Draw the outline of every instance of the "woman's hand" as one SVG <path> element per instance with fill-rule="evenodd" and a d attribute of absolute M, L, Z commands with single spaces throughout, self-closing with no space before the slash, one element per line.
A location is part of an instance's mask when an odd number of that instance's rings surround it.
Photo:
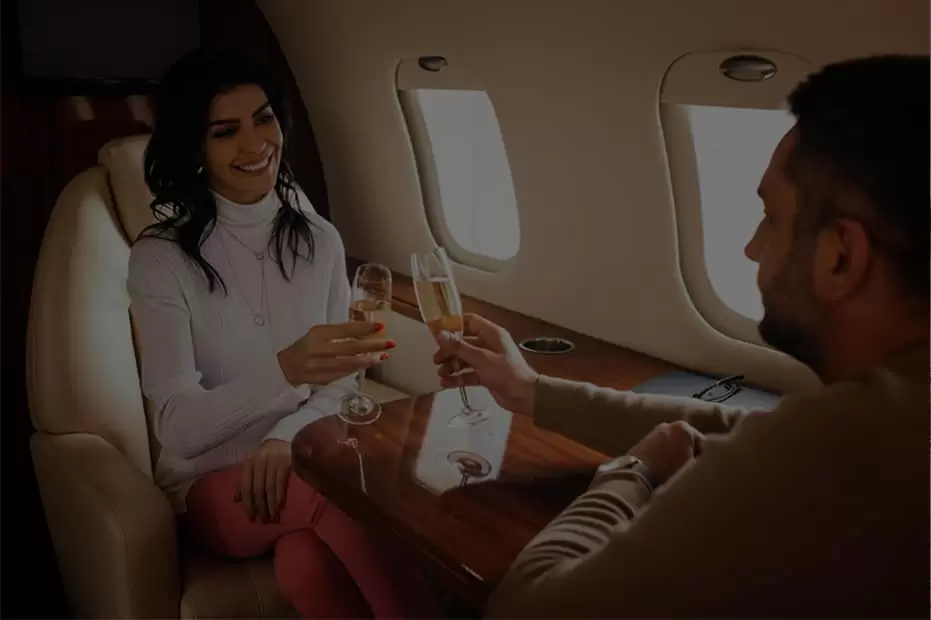
<path fill-rule="evenodd" d="M 285 504 L 288 481 L 291 473 L 291 446 L 289 442 L 277 439 L 268 439 L 262 443 L 258 450 L 249 455 L 243 463 L 241 484 L 234 500 L 242 503 L 251 522 L 258 518 L 264 523 L 278 522 L 282 510 Z"/>
<path fill-rule="evenodd" d="M 304 384 L 325 385 L 375 365 L 388 358 L 387 350 L 395 347 L 394 341 L 370 337 L 385 329 L 380 323 L 358 322 L 350 322 L 341 324 L 316 325 L 292 345 L 278 353 L 279 364 L 288 382 L 295 387 Z"/>

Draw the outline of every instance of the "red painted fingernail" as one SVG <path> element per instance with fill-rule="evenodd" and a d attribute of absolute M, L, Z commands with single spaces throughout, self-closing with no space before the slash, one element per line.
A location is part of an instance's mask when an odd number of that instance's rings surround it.
<path fill-rule="evenodd" d="M 386 345 L 388 349 L 394 348 L 397 346 L 395 341 L 393 340 L 389 340 Z"/>
<path fill-rule="evenodd" d="M 385 353 L 384 353 L 380 356 L 380 360 L 384 360 L 388 359 L 389 355 L 386 351 Z"/>
<path fill-rule="evenodd" d="M 378 332 L 382 331 L 384 328 L 384 324 L 379 322 L 376 322 L 375 325 L 375 331 Z"/>

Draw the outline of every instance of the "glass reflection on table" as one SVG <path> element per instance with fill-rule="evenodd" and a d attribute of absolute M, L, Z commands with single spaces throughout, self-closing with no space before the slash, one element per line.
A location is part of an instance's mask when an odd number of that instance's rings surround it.
<path fill-rule="evenodd" d="M 449 421 L 462 409 L 459 393 L 455 390 L 446 390 L 438 393 L 434 396 L 424 436 L 414 467 L 414 476 L 419 485 L 438 495 L 455 488 L 460 488 L 474 482 L 496 479 L 500 473 L 509 437 L 513 414 L 497 405 L 486 389 L 479 387 L 468 387 L 469 400 L 483 410 L 488 418 L 484 424 L 463 428 L 449 427 Z"/>

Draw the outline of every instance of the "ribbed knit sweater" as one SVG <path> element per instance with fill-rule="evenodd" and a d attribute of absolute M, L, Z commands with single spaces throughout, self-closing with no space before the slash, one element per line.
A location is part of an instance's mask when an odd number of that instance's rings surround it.
<path fill-rule="evenodd" d="M 202 272 L 172 240 L 144 238 L 132 247 L 128 281 L 133 321 L 141 363 L 142 385 L 159 450 L 156 466 L 156 483 L 168 494 L 177 513 L 185 510 L 184 496 L 201 475 L 239 463 L 267 438 L 290 440 L 304 425 L 336 411 L 339 399 L 352 387 L 352 377 L 327 386 L 291 386 L 284 377 L 276 354 L 296 341 L 316 324 L 347 322 L 350 290 L 346 270 L 344 247 L 336 229 L 314 211 L 305 195 L 299 192 L 300 206 L 311 220 L 315 252 L 311 263 L 299 257 L 291 281 L 286 280 L 271 255 L 270 237 L 274 218 L 282 204 L 272 191 L 256 204 L 241 205 L 214 194 L 218 210 L 217 224 L 202 246 L 203 257 L 217 270 L 229 293 L 218 287 L 212 293 Z M 290 268 L 290 255 L 285 254 L 285 266 Z"/>

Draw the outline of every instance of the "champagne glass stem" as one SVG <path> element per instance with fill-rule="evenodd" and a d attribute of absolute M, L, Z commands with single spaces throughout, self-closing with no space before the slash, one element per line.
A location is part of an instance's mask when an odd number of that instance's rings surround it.
<path fill-rule="evenodd" d="M 467 410 L 473 410 L 468 399 L 467 393 L 465 387 L 459 386 L 459 390 L 464 406 Z"/>
<path fill-rule="evenodd" d="M 466 410 L 471 411 L 472 409 L 470 404 L 465 386 L 461 385 L 462 381 L 461 377 L 457 376 L 457 381 L 460 385 L 458 387 L 461 399 Z M 453 363 L 454 370 L 457 374 L 460 370 L 459 360 L 454 358 Z"/>
<path fill-rule="evenodd" d="M 364 376 L 365 370 L 361 370 L 356 373 L 356 395 L 361 397 L 363 393 L 363 388 Z"/>

